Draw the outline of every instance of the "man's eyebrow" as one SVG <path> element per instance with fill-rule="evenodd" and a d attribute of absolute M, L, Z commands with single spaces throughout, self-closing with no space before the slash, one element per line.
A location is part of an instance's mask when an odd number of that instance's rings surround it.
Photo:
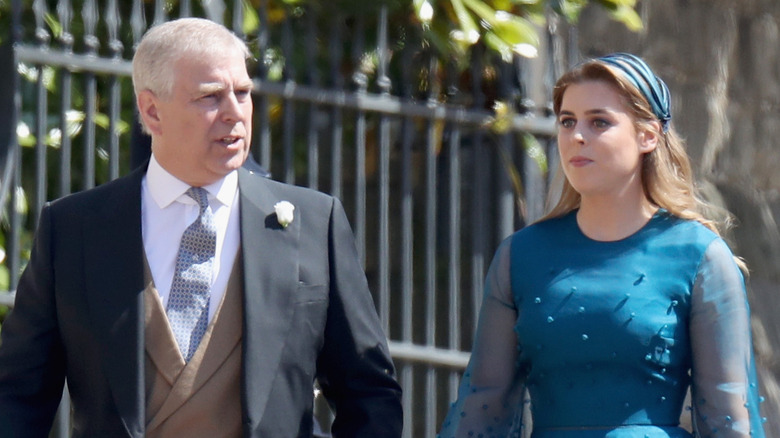
<path fill-rule="evenodd" d="M 215 82 L 210 83 L 204 83 L 199 85 L 198 89 L 201 94 L 210 94 L 223 91 L 228 88 L 223 83 Z M 245 81 L 237 84 L 235 88 L 242 90 L 252 90 L 254 87 L 254 83 L 251 81 Z"/>
<path fill-rule="evenodd" d="M 208 83 L 203 83 L 198 86 L 198 91 L 203 94 L 209 94 L 221 91 L 226 88 L 224 84 L 216 82 L 212 82 Z"/>

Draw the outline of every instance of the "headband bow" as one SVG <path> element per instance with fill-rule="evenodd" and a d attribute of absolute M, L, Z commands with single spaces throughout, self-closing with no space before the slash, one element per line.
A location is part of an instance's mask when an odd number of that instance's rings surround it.
<path fill-rule="evenodd" d="M 661 78 L 657 77 L 646 63 L 640 58 L 634 55 L 626 53 L 615 53 L 599 58 L 597 60 L 614 67 L 622 72 L 625 76 L 643 95 L 650 104 L 655 115 L 661 121 L 664 133 L 668 131 L 669 123 L 671 119 L 671 106 L 669 89 Z"/>

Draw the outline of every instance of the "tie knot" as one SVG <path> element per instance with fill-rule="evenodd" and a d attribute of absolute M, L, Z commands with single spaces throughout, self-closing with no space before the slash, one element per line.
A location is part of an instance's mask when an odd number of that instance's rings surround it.
<path fill-rule="evenodd" d="M 201 212 L 205 211 L 209 207 L 208 200 L 208 192 L 204 188 L 200 187 L 191 187 L 187 190 L 186 194 L 196 201 L 198 204 Z"/>

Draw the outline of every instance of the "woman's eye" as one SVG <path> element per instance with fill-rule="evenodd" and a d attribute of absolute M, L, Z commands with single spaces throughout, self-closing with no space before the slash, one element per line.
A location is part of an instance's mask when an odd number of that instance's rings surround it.
<path fill-rule="evenodd" d="M 575 126 L 575 120 L 571 118 L 564 118 L 559 121 L 559 123 L 562 127 L 567 128 L 571 128 L 571 127 Z"/>
<path fill-rule="evenodd" d="M 607 121 L 603 119 L 595 119 L 593 122 L 594 127 L 598 128 L 599 129 L 603 129 L 608 127 L 612 125 Z"/>

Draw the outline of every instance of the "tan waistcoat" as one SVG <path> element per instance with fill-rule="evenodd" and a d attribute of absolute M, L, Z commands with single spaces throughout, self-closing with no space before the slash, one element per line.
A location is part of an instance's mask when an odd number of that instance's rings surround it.
<path fill-rule="evenodd" d="M 185 363 L 180 353 L 166 316 L 165 310 L 147 267 L 145 274 L 147 286 L 144 292 L 145 312 L 145 334 L 146 356 L 145 366 L 146 388 L 146 437 L 153 438 L 186 437 L 191 438 L 240 437 L 242 429 L 240 396 L 242 313 L 242 262 L 239 254 L 235 261 L 225 294 L 198 348 L 189 362 Z"/>

